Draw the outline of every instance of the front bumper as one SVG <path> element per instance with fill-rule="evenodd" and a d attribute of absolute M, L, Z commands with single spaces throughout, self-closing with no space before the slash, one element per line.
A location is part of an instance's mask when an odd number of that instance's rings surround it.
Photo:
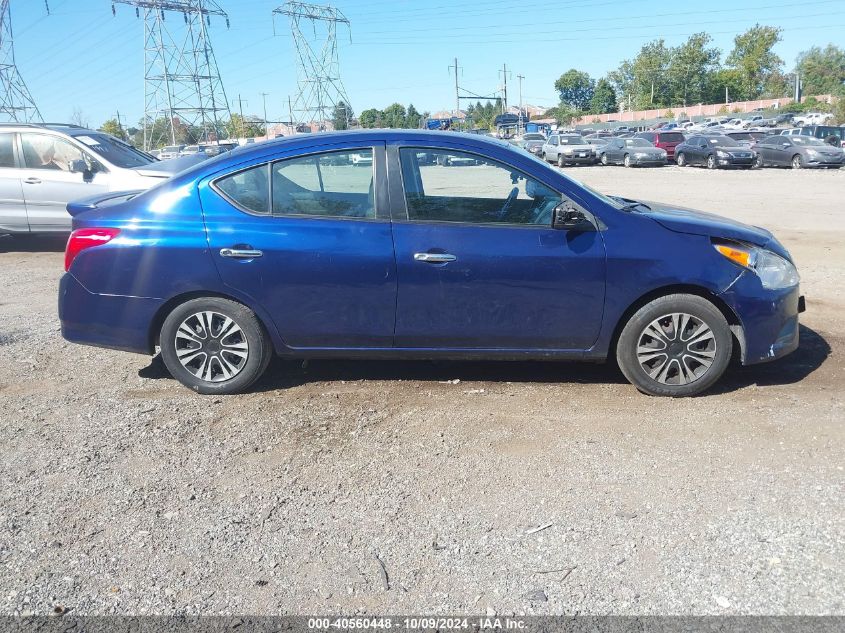
<path fill-rule="evenodd" d="M 595 155 L 592 153 L 585 153 L 583 156 L 579 154 L 572 154 L 568 155 L 564 153 L 560 153 L 565 163 L 591 163 L 595 162 Z"/>
<path fill-rule="evenodd" d="M 666 158 L 653 158 L 655 157 L 640 158 L 632 157 L 632 164 L 636 166 L 661 166 L 666 165 L 667 161 Z"/>
<path fill-rule="evenodd" d="M 58 307 L 62 336 L 70 342 L 146 354 L 151 353 L 150 326 L 164 301 L 157 299 L 96 294 L 89 292 L 71 273 L 65 273 L 60 280 L 59 288 Z"/>
<path fill-rule="evenodd" d="M 717 158 L 717 164 L 720 167 L 749 167 L 754 165 L 755 161 L 755 157 L 753 156 L 749 158 L 738 158 L 734 157 L 730 158 Z"/>
<path fill-rule="evenodd" d="M 799 314 L 805 310 L 805 299 L 801 296 L 799 286 L 777 290 L 767 290 L 763 288 L 755 274 L 747 270 L 728 291 L 720 295 L 739 318 L 741 323 L 740 331 L 734 331 L 740 339 L 742 364 L 747 365 L 771 361 L 784 356 L 796 350 L 799 343 Z"/>

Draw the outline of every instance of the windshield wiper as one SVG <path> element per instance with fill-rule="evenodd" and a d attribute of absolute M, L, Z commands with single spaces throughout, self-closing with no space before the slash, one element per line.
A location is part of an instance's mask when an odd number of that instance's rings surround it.
<path fill-rule="evenodd" d="M 647 211 L 651 211 L 651 207 L 641 202 L 633 202 L 624 205 L 621 209 L 622 211 L 626 211 L 628 212 L 633 211 L 638 208 L 641 208 Z"/>

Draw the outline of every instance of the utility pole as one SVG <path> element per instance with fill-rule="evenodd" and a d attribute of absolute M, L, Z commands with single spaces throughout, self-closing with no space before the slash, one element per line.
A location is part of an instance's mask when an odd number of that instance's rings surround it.
<path fill-rule="evenodd" d="M 292 103 L 290 95 L 288 97 L 289 112 L 290 124 L 292 127 L 294 135 L 297 131 L 297 127 L 294 121 L 293 114 Z"/>
<path fill-rule="evenodd" d="M 522 82 L 525 77 L 520 74 L 517 76 L 519 83 L 519 128 L 521 133 L 524 128 L 523 119 L 523 111 L 522 88 Z"/>
<path fill-rule="evenodd" d="M 241 137 L 245 139 L 245 122 L 243 112 L 243 101 L 239 93 L 238 98 L 240 117 Z M 248 105 L 248 100 L 247 103 Z"/>
<path fill-rule="evenodd" d="M 171 144 L 177 143 L 177 126 L 201 128 L 204 141 L 218 141 L 222 120 L 231 114 L 208 32 L 211 16 L 224 18 L 228 27 L 228 16 L 215 0 L 112 0 L 112 14 L 116 15 L 116 4 L 134 7 L 136 16 L 144 19 L 144 150 L 166 143 L 165 131 L 155 123 L 160 119 L 166 120 Z M 168 13 L 177 19 L 165 20 Z"/>
<path fill-rule="evenodd" d="M 454 60 L 454 66 L 449 66 L 450 69 L 454 69 L 455 83 L 455 94 L 456 102 L 455 117 L 459 117 L 460 113 L 460 102 L 459 89 L 458 74 L 459 68 L 457 56 Z"/>
<path fill-rule="evenodd" d="M 508 73 L 507 69 L 506 64 L 503 64 L 502 75 L 503 73 L 503 98 L 502 111 L 503 113 L 507 112 L 508 107 L 507 86 L 507 77 Z"/>
<path fill-rule="evenodd" d="M 118 125 L 118 129 L 121 135 L 126 137 L 127 140 L 128 139 L 128 135 L 124 133 L 124 130 L 122 125 L 121 116 L 119 110 L 116 111 L 116 116 Z"/>
<path fill-rule="evenodd" d="M 0 115 L 13 122 L 26 122 L 43 121 L 42 117 L 26 85 L 18 70 L 15 62 L 9 0 L 0 0 Z"/>
<path fill-rule="evenodd" d="M 267 116 L 266 101 L 266 97 L 270 93 L 261 92 L 260 95 L 262 96 L 263 106 L 264 122 L 265 132 L 265 136 L 269 137 L 269 133 Z"/>

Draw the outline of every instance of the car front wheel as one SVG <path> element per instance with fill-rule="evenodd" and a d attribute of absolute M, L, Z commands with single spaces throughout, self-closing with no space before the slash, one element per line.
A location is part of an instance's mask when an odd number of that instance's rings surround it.
<path fill-rule="evenodd" d="M 706 164 L 707 168 L 712 170 L 716 168 L 716 160 L 715 156 L 711 154 L 707 158 Z"/>
<path fill-rule="evenodd" d="M 676 162 L 677 166 L 681 167 L 685 167 L 687 165 L 685 156 L 683 153 L 679 153 L 676 158 Z"/>
<path fill-rule="evenodd" d="M 711 387 L 725 372 L 732 354 L 732 336 L 725 316 L 709 301 L 697 295 L 675 294 L 655 299 L 638 310 L 625 325 L 618 340 L 616 353 L 619 366 L 626 378 L 642 392 L 656 396 L 680 397 L 696 395 Z"/>
<path fill-rule="evenodd" d="M 600 156 L 600 161 L 602 165 L 607 166 L 608 164 L 608 159 L 606 154 L 604 153 L 603 152 Z"/>
<path fill-rule="evenodd" d="M 802 169 L 803 167 L 803 163 L 802 158 L 800 154 L 796 154 L 792 159 L 791 163 L 793 169 Z"/>
<path fill-rule="evenodd" d="M 165 319 L 161 329 L 160 342 L 162 359 L 172 376 L 188 387 L 201 394 L 232 394 L 244 391 L 263 374 L 273 355 L 272 345 L 264 329 L 255 314 L 247 307 L 231 300 L 215 297 L 207 297 L 188 301 L 176 307 Z"/>
<path fill-rule="evenodd" d="M 624 157 L 623 163 L 626 168 L 630 168 L 632 165 L 630 155 L 626 154 Z"/>
<path fill-rule="evenodd" d="M 560 153 L 557 158 L 557 166 L 560 168 L 564 167 L 565 163 L 562 155 Z"/>

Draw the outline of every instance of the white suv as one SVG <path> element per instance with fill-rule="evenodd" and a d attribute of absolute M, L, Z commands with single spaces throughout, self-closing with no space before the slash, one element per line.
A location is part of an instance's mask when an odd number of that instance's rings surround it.
<path fill-rule="evenodd" d="M 71 218 L 65 207 L 71 201 L 108 192 L 148 189 L 186 167 L 182 160 L 162 162 L 122 141 L 105 133 L 69 125 L 11 123 L 0 125 L 0 233 L 68 232 L 71 227 Z"/>

